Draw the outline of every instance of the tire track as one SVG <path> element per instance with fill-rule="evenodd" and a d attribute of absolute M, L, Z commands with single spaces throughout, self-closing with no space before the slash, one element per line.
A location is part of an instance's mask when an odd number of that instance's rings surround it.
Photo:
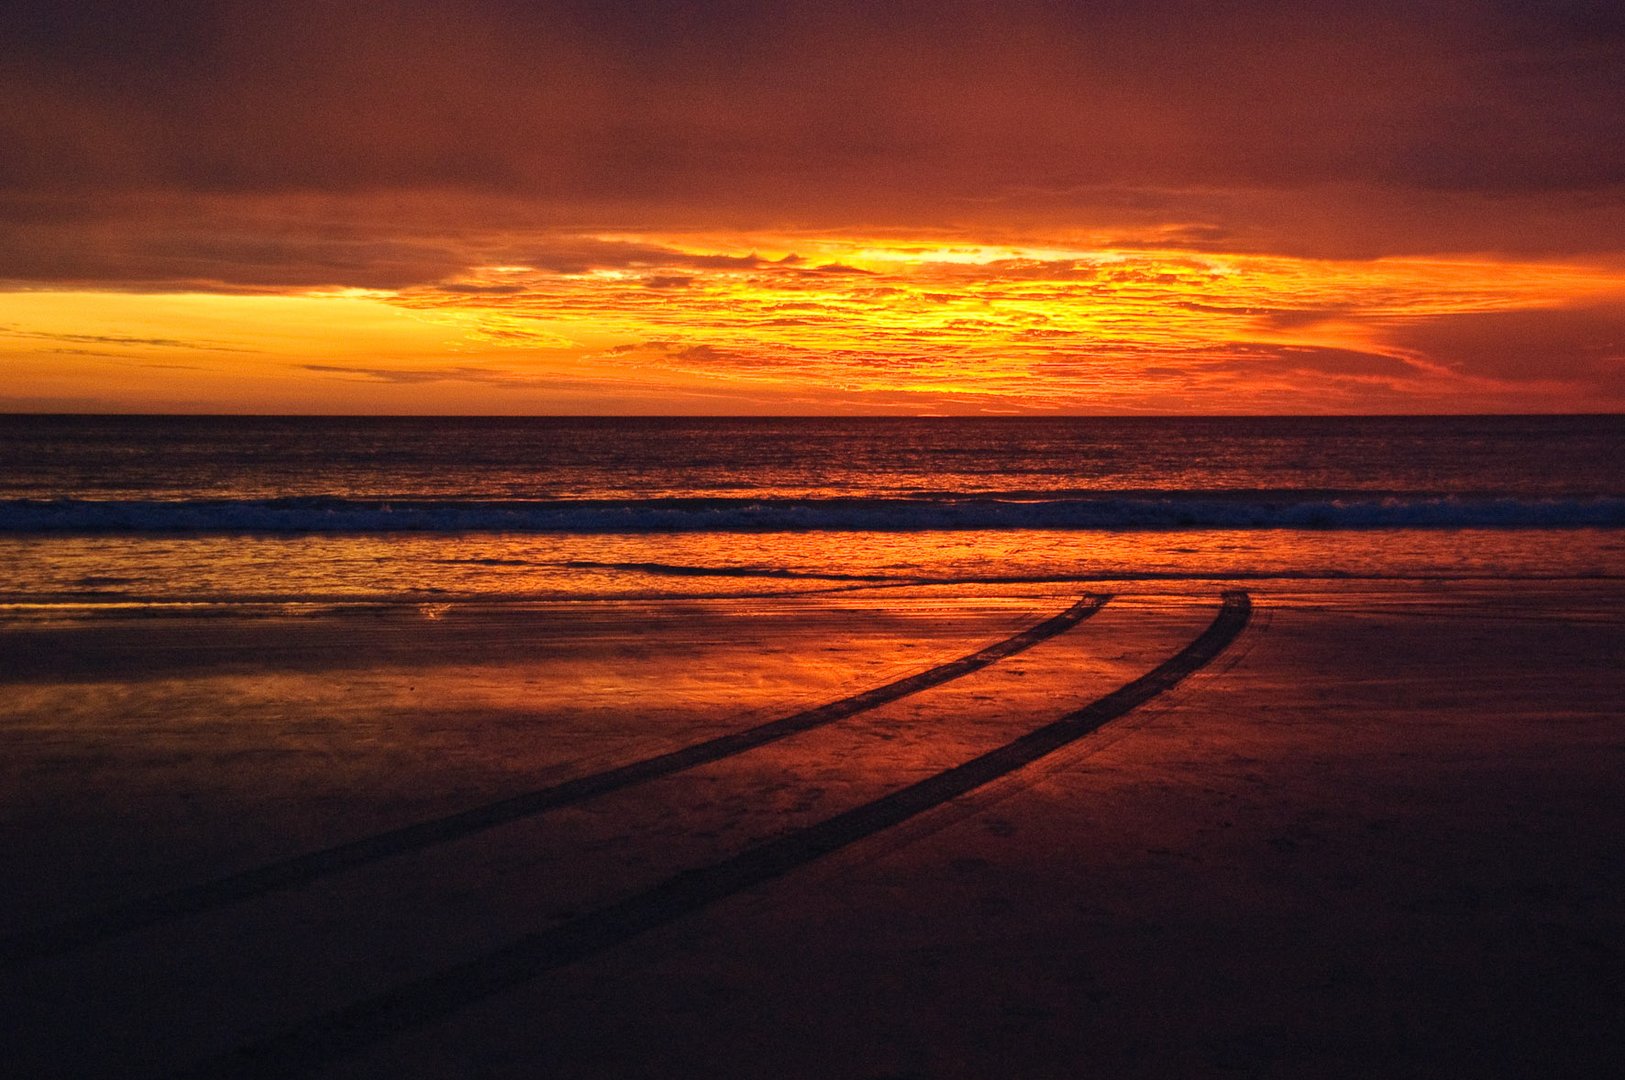
<path fill-rule="evenodd" d="M 986 648 L 891 683 L 768 723 L 473 808 L 283 860 L 0 939 L 0 965 L 53 956 L 124 934 L 308 883 L 328 875 L 461 838 L 491 828 L 736 755 L 795 734 L 824 726 L 970 674 L 1066 631 L 1104 607 L 1110 595 L 1088 595 L 1064 611 Z"/>
<path fill-rule="evenodd" d="M 270 1037 L 170 1075 L 172 1080 L 209 1080 L 298 1076 L 391 1037 L 423 1027 L 472 1004 L 523 984 L 552 969 L 592 956 L 830 854 L 998 779 L 1073 742 L 1166 691 L 1219 656 L 1249 622 L 1252 604 L 1246 591 L 1227 591 L 1215 620 L 1185 648 L 1144 675 L 1085 706 L 978 757 L 824 821 L 758 845 L 708 867 L 682 872 L 639 894 L 378 995 L 312 1018 Z"/>

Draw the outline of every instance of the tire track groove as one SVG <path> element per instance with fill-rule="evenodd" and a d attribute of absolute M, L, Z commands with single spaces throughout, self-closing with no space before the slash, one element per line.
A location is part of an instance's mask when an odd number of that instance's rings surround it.
<path fill-rule="evenodd" d="M 1104 607 L 1110 595 L 1088 595 L 1060 613 L 985 648 L 891 683 L 742 731 L 730 733 L 664 753 L 459 812 L 264 865 L 221 878 L 121 904 L 82 917 L 0 938 L 0 964 L 11 964 L 61 954 L 124 934 L 313 882 L 325 876 L 422 849 L 719 760 L 856 715 L 975 672 L 1066 631 Z"/>
<path fill-rule="evenodd" d="M 1087 705 L 978 757 L 816 824 L 786 834 L 707 867 L 682 872 L 638 894 L 545 931 L 529 935 L 470 960 L 311 1019 L 269 1037 L 171 1075 L 171 1080 L 297 1076 L 393 1036 L 426 1026 L 469 1005 L 524 984 L 552 969 L 592 956 L 841 849 L 989 783 L 1062 748 L 1168 690 L 1215 659 L 1246 628 L 1252 604 L 1246 591 L 1227 591 L 1215 620 L 1182 650 L 1142 676 Z"/>

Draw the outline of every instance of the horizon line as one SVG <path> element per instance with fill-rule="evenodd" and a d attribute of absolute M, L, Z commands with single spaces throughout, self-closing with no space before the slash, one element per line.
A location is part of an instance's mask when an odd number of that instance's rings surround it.
<path fill-rule="evenodd" d="M 148 419 L 410 420 L 578 420 L 761 421 L 784 420 L 986 420 L 995 421 L 1082 420 L 1263 420 L 1448 419 L 1625 418 L 1625 411 L 1476 412 L 1264 413 L 1152 413 L 1130 412 L 1098 413 L 1041 412 L 1003 413 L 509 413 L 294 413 L 256 412 L 33 411 L 0 409 L 0 419 L 79 419 L 102 418 Z"/>

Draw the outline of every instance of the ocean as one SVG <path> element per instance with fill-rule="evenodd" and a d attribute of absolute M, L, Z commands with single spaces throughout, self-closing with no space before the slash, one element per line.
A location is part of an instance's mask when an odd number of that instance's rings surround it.
<path fill-rule="evenodd" d="M 1625 577 L 1625 417 L 687 419 L 625 418 L 329 418 L 0 416 L 0 612 L 12 619 L 203 605 L 269 606 L 742 595 L 871 589 L 930 582 L 1342 579 L 1603 578 Z"/>

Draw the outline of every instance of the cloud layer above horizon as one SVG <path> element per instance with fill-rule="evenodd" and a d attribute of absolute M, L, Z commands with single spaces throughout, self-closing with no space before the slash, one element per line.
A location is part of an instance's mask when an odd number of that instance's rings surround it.
<path fill-rule="evenodd" d="M 11 3 L 0 83 L 0 357 L 23 376 L 1 409 L 79 400 L 90 408 L 538 411 L 1000 410 L 1387 411 L 1625 407 L 1625 11 L 1603 3 L 839 3 L 394 2 L 366 5 L 178 1 L 161 5 Z M 263 321 L 326 298 L 347 345 L 279 335 Z M 196 380 L 154 341 L 230 340 L 230 352 L 193 351 Z M 157 302 L 208 293 L 217 306 Z"/>

